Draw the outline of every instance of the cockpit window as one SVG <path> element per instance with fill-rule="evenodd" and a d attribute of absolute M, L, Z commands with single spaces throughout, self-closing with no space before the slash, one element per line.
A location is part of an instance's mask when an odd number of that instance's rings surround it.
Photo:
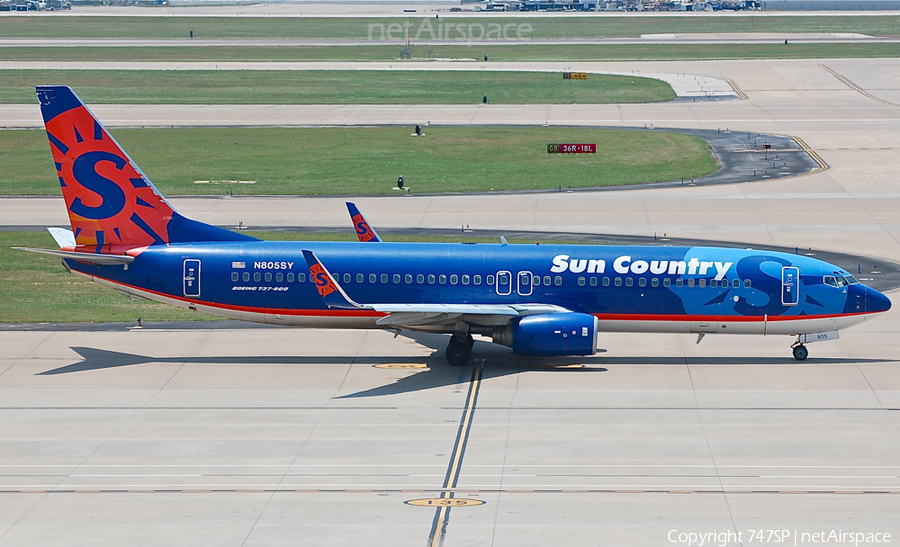
<path fill-rule="evenodd" d="M 851 275 L 846 278 L 842 276 L 824 276 L 823 279 L 824 284 L 839 288 L 846 286 L 853 283 L 858 282 Z"/>
<path fill-rule="evenodd" d="M 844 277 L 848 284 L 856 284 L 860 282 L 855 278 L 855 277 L 851 275 L 848 275 Z"/>

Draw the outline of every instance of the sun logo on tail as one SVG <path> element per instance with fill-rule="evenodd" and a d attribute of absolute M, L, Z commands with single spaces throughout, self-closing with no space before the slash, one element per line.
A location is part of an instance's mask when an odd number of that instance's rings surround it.
<path fill-rule="evenodd" d="M 174 212 L 116 142 L 74 94 L 67 87 L 38 88 L 38 94 L 62 192 L 65 199 L 73 231 L 78 245 L 98 246 L 123 244 L 136 246 L 169 243 L 167 226 Z"/>

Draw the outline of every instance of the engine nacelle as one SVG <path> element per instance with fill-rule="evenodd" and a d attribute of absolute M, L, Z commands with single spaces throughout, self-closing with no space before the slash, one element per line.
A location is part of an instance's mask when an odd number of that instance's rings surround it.
<path fill-rule="evenodd" d="M 513 348 L 514 353 L 524 355 L 551 356 L 584 355 L 596 354 L 598 330 L 598 320 L 595 316 L 579 313 L 551 313 L 521 317 L 503 328 L 494 328 L 492 335 L 493 342 Z"/>

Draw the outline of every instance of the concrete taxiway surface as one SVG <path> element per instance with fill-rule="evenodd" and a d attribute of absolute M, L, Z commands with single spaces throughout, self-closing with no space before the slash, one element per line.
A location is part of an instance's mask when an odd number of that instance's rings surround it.
<path fill-rule="evenodd" d="M 441 360 L 442 336 L 392 337 L 390 333 L 213 328 L 90 331 L 0 331 L 0 447 L 0 545 L 189 545 L 270 545 L 314 541 L 318 545 L 512 545 L 613 543 L 627 545 L 669 545 L 669 531 L 787 529 L 801 533 L 823 529 L 900 534 L 897 510 L 900 499 L 900 378 L 892 334 L 898 332 L 898 314 L 893 313 L 849 331 L 837 342 L 813 345 L 810 360 L 799 365 L 790 359 L 787 338 L 707 337 L 699 347 L 689 336 L 602 336 L 603 354 L 579 360 L 540 361 L 511 357 L 503 348 L 477 343 L 474 364 L 457 370 Z M 405 503 L 417 499 L 438 499 L 452 492 L 455 499 L 478 500 L 484 505 L 439 510 Z"/>
<path fill-rule="evenodd" d="M 789 338 L 707 336 L 699 346 L 691 335 L 602 335 L 602 353 L 586 359 L 543 362 L 512 357 L 503 348 L 477 343 L 475 363 L 457 370 L 442 362 L 443 337 L 392 338 L 390 333 L 240 328 L 235 324 L 185 328 L 0 329 L 0 546 L 60 544 L 93 545 L 261 545 L 311 543 L 318 545 L 679 545 L 678 533 L 741 532 L 743 538 L 727 545 L 777 545 L 748 535 L 750 530 L 787 530 L 794 534 L 832 531 L 900 535 L 900 347 L 897 309 L 843 333 L 838 341 L 810 345 L 810 360 L 798 364 L 789 357 Z M 818 247 L 900 261 L 900 195 L 894 181 L 900 166 L 900 60 L 828 60 L 633 64 L 640 71 L 693 74 L 734 80 L 749 100 L 632 106 L 342 107 L 95 107 L 98 116 L 117 113 L 111 125 L 220 125 L 350 123 L 533 123 L 684 127 L 787 134 L 801 138 L 829 165 L 829 170 L 805 177 L 730 185 L 577 193 L 355 199 L 375 227 L 522 229 L 676 237 Z M 342 198 L 194 198 L 171 200 L 182 213 L 219 225 L 348 226 Z M 3 224 L 66 224 L 59 198 L 0 199 Z M 446 499 L 483 500 L 483 505 L 439 509 L 405 503 L 417 499 Z"/>

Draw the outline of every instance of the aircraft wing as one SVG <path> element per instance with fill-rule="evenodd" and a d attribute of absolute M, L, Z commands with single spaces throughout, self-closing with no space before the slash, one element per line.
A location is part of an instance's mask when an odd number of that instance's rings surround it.
<path fill-rule="evenodd" d="M 529 315 L 556 313 L 568 313 L 572 311 L 559 306 L 538 303 L 508 304 L 401 303 L 359 304 L 350 299 L 334 278 L 312 251 L 302 250 L 312 277 L 319 293 L 329 308 L 370 310 L 390 314 L 376 321 L 378 325 L 397 328 L 455 322 L 464 317 L 480 324 L 504 325 L 514 318 Z"/>

